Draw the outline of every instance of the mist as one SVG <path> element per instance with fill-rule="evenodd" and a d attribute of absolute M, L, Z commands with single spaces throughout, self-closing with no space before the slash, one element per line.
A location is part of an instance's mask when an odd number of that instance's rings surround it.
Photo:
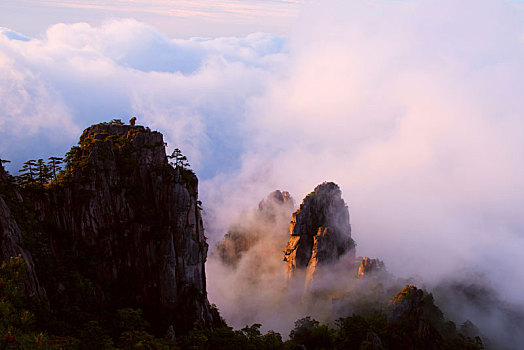
<path fill-rule="evenodd" d="M 399 278 L 415 281 L 431 291 L 449 279 L 468 285 L 474 282 L 497 294 L 497 306 L 502 300 L 518 310 L 522 307 L 524 229 L 520 211 L 524 203 L 523 163 L 521 155 L 524 102 L 522 98 L 524 66 L 522 5 L 503 1 L 471 1 L 349 2 L 334 1 L 312 5 L 303 13 L 291 38 L 286 72 L 270 80 L 264 95 L 251 98 L 248 105 L 248 130 L 253 139 L 243 156 L 241 171 L 204 181 L 202 188 L 211 212 L 208 232 L 213 240 L 222 237 L 238 208 L 252 207 L 268 192 L 277 188 L 286 188 L 298 201 L 322 181 L 333 181 L 339 184 L 350 209 L 353 237 L 357 243 L 357 255 L 377 257 L 385 261 L 388 271 Z M 511 325 L 511 318 L 493 306 L 489 312 L 471 311 L 476 307 L 464 304 L 462 311 L 447 316 L 460 323 L 470 318 L 493 336 Z M 210 297 L 219 307 L 223 296 L 212 289 L 214 278 L 221 279 L 220 275 L 209 273 Z M 439 305 L 445 310 L 454 310 L 442 297 Z M 481 283 L 471 278 L 471 271 L 484 276 Z M 504 326 L 489 328 L 496 322 Z M 275 327 L 270 320 L 266 328 Z"/>
<path fill-rule="evenodd" d="M 290 40 L 289 71 L 270 82 L 266 94 L 250 100 L 248 131 L 253 133 L 253 141 L 242 157 L 242 168 L 238 172 L 204 181 L 202 190 L 214 218 L 209 224 L 211 237 L 224 235 L 236 207 L 245 207 L 248 196 L 252 206 L 274 188 L 287 188 L 295 198 L 301 198 L 319 183 L 328 179 L 339 184 L 350 207 L 355 239 L 361 254 L 382 257 L 392 272 L 400 276 L 421 275 L 436 281 L 466 265 L 482 270 L 515 301 L 523 302 L 520 290 L 524 282 L 519 271 L 522 265 L 523 225 L 520 215 L 524 197 L 522 177 L 524 165 L 519 154 L 524 142 L 521 136 L 523 101 L 521 97 L 523 68 L 522 14 L 510 3 L 489 1 L 461 3 L 423 1 L 419 2 L 334 2 L 335 10 L 330 6 L 313 5 Z M 309 25 L 314 13 L 316 26 Z"/>
<path fill-rule="evenodd" d="M 276 197 L 274 192 L 261 200 L 258 205 L 238 212 L 236 217 L 223 240 L 216 247 L 208 257 L 207 275 L 216 277 L 207 279 L 211 302 L 218 301 L 222 316 L 234 327 L 243 327 L 248 324 L 259 323 L 274 330 L 290 332 L 293 323 L 302 313 L 300 301 L 302 290 L 289 288 L 286 279 L 283 261 L 283 251 L 289 238 L 289 219 L 294 208 L 293 198 L 288 198 L 285 202 L 280 199 L 281 191 Z"/>
<path fill-rule="evenodd" d="M 131 116 L 136 116 L 140 124 L 162 131 L 171 151 L 177 146 L 189 157 L 192 166 L 202 179 L 213 177 L 218 170 L 233 171 L 240 166 L 238 160 L 248 136 L 243 131 L 245 105 L 250 96 L 261 93 L 266 79 L 286 55 L 287 37 L 257 32 L 243 37 L 172 39 L 151 26 L 132 19 L 109 20 L 98 27 L 85 23 L 66 24 L 58 22 L 36 38 L 29 38 L 6 28 L 0 28 L 0 96 L 4 102 L 0 106 L 0 155 L 13 162 L 7 168 L 15 173 L 27 159 L 65 154 L 77 140 L 82 130 L 91 124 L 114 119 L 129 120 Z M 39 145 L 35 151 L 34 143 Z"/>

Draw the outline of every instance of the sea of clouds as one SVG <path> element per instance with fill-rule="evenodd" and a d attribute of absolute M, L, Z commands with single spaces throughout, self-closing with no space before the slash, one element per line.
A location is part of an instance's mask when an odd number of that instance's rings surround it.
<path fill-rule="evenodd" d="M 177 146 L 185 152 L 198 172 L 209 178 L 218 170 L 238 165 L 236 158 L 241 151 L 244 138 L 241 125 L 246 118 L 245 111 L 246 100 L 263 90 L 265 78 L 284 57 L 286 38 L 262 33 L 256 33 L 243 38 L 190 39 L 184 40 L 171 39 L 148 25 L 129 19 L 108 22 L 97 28 L 86 23 L 68 24 L 57 24 L 49 28 L 41 37 L 30 39 L 4 28 L 0 35 L 0 98 L 4 101 L 0 106 L 0 125 L 2 136 L 0 140 L 0 153 L 2 157 L 13 161 L 12 169 L 18 169 L 21 163 L 31 157 L 46 157 L 50 152 L 63 153 L 75 142 L 83 128 L 93 123 L 119 118 L 125 121 L 136 115 L 139 123 L 161 130 L 169 143 Z"/>
<path fill-rule="evenodd" d="M 486 0 L 345 1 L 331 0 L 307 4 L 287 37 L 258 32 L 245 37 L 172 39 L 150 26 L 132 19 L 109 21 L 97 27 L 84 23 L 54 25 L 32 39 L 6 28 L 0 30 L 0 158 L 13 160 L 8 169 L 14 173 L 26 159 L 64 154 L 77 140 L 82 130 L 93 123 L 137 116 L 139 123 L 163 132 L 170 148 L 180 147 L 201 179 L 200 196 L 204 203 L 207 234 L 212 249 L 242 209 L 251 208 L 274 189 L 288 190 L 297 201 L 325 179 L 339 184 L 350 210 L 353 233 L 359 254 L 382 258 L 391 272 L 399 277 L 419 276 L 430 283 L 469 269 L 485 277 L 507 300 L 523 304 L 524 267 L 524 136 L 524 10 L 521 2 Z M 220 307 L 220 292 L 213 289 L 215 275 L 208 274 L 210 299 Z"/>

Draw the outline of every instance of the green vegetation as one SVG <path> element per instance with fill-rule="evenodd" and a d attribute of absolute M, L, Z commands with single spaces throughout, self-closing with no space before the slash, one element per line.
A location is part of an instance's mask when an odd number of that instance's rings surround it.
<path fill-rule="evenodd" d="M 192 187 L 197 185 L 197 179 L 196 175 L 193 170 L 189 169 L 190 165 L 188 161 L 186 156 L 182 154 L 181 150 L 179 148 L 175 148 L 171 155 L 166 155 L 169 160 L 169 164 L 177 170 L 181 177 L 183 182 L 187 183 Z M 200 202 L 199 208 L 201 208 L 201 204 Z M 166 146 L 168 144 L 163 144 Z"/>
<path fill-rule="evenodd" d="M 26 161 L 23 166 L 19 171 L 19 175 L 14 178 L 17 184 L 26 189 L 42 189 L 52 180 L 56 181 L 57 175 L 61 170 L 61 165 L 63 162 L 63 158 L 57 157 L 50 157 L 46 163 L 43 159 L 34 160 L 34 159 Z"/>
<path fill-rule="evenodd" d="M 294 329 L 289 334 L 289 340 L 283 341 L 281 335 L 273 331 L 261 332 L 261 324 L 255 324 L 236 330 L 226 326 L 212 330 L 208 329 L 194 329 L 186 334 L 178 336 L 176 340 L 154 336 L 150 324 L 144 319 L 141 309 L 126 308 L 118 310 L 103 320 L 88 319 L 79 327 L 72 327 L 63 323 L 51 330 L 54 335 L 49 335 L 50 327 L 37 327 L 34 313 L 28 310 L 29 301 L 23 293 L 23 283 L 25 276 L 25 263 L 21 257 L 15 257 L 0 266 L 0 344 L 3 349 L 117 349 L 202 349 L 291 350 L 306 349 L 310 350 L 331 349 L 402 349 L 410 347 L 429 349 L 484 349 L 480 337 L 470 338 L 456 333 L 454 325 L 448 323 L 449 334 L 435 330 L 436 324 L 443 318 L 438 313 L 435 320 L 426 319 L 426 327 L 421 327 L 420 322 L 410 323 L 388 323 L 387 314 L 379 311 L 367 316 L 354 315 L 338 319 L 334 326 L 324 325 L 309 317 L 296 320 Z M 428 338 L 428 329 L 435 332 Z M 395 297 L 392 301 L 398 301 Z"/>
<path fill-rule="evenodd" d="M 175 148 L 171 155 L 166 156 L 173 161 L 170 162 L 171 166 L 172 165 L 176 168 L 188 168 L 190 165 L 187 160 L 186 156 L 182 154 L 181 150 L 177 148 Z"/>
<path fill-rule="evenodd" d="M 90 171 L 89 159 L 90 155 L 95 147 L 99 148 L 98 152 L 103 159 L 115 159 L 118 166 L 123 168 L 127 171 L 131 171 L 136 165 L 134 158 L 132 156 L 134 149 L 130 141 L 130 135 L 126 134 L 117 135 L 109 133 L 107 130 L 101 129 L 99 133 L 83 136 L 78 146 L 74 146 L 66 154 L 64 158 L 53 156 L 49 158 L 46 163 L 43 159 L 33 160 L 28 160 L 19 171 L 19 175 L 15 177 L 16 183 L 25 189 L 32 190 L 39 190 L 73 181 L 73 174 L 79 172 L 81 173 Z M 98 124 L 102 126 L 124 125 L 120 119 L 113 119 L 111 122 Z M 146 132 L 146 130 L 138 129 L 133 129 L 132 134 Z M 81 181 L 87 179 L 87 173 L 76 179 Z M 110 147 L 104 147 L 104 144 L 110 145 Z M 115 157 L 115 153 L 118 153 L 119 157 Z"/>
<path fill-rule="evenodd" d="M 37 331 L 35 325 L 35 315 L 27 309 L 28 301 L 24 293 L 24 287 L 23 282 L 26 277 L 26 265 L 21 256 L 13 257 L 8 261 L 4 261 L 0 266 L 0 347 L 3 349 L 36 349 L 45 348 L 48 341 L 47 336 L 42 332 Z"/>
<path fill-rule="evenodd" d="M 112 134 L 107 131 L 107 125 L 124 125 L 119 119 L 102 124 L 99 131 L 83 135 L 79 146 L 72 147 L 64 158 L 52 157 L 46 162 L 42 159 L 26 161 L 15 182 L 0 180 L 0 194 L 9 207 L 22 232 L 25 248 L 31 252 L 41 284 L 53 286 L 47 296 L 52 306 L 41 305 L 24 294 L 24 284 L 27 279 L 26 264 L 20 255 L 0 264 L 0 349 L 244 349 L 284 349 L 400 349 L 413 348 L 436 349 L 483 349 L 482 340 L 474 334 L 461 335 L 453 323 L 445 320 L 441 312 L 434 304 L 430 293 L 423 296 L 421 310 L 392 322 L 388 318 L 390 311 L 376 302 L 372 294 L 381 292 L 370 288 L 365 300 L 359 301 L 361 314 L 340 318 L 333 324 L 322 324 L 309 316 L 298 320 L 285 342 L 279 333 L 272 331 L 263 333 L 261 324 L 256 323 L 238 330 L 225 326 L 212 329 L 195 328 L 186 333 L 166 335 L 166 329 L 156 329 L 152 324 L 155 317 L 144 317 L 144 312 L 133 305 L 118 305 L 118 300 L 112 300 L 116 306 L 112 309 L 94 309 L 94 297 L 98 291 L 109 296 L 103 283 L 95 286 L 92 268 L 96 263 L 96 251 L 81 239 L 75 239 L 45 222 L 39 222 L 27 201 L 20 201 L 15 190 L 21 189 L 30 193 L 53 189 L 69 183 L 89 180 L 94 171 L 90 156 L 96 148 L 100 161 L 114 160 L 117 167 L 124 172 L 134 172 L 137 165 L 130 133 L 146 132 L 138 127 L 134 128 L 127 134 Z M 166 165 L 155 171 L 180 177 L 187 183 L 194 185 L 197 179 L 181 149 L 176 148 L 169 158 L 174 169 Z M 392 305 L 401 303 L 413 297 L 414 289 L 408 286 L 391 300 Z M 77 193 L 79 202 L 89 201 L 93 194 L 92 190 L 80 189 Z M 144 193 L 128 187 L 129 194 L 137 201 L 144 200 Z M 51 203 L 59 201 L 64 191 L 48 191 Z M 154 218 L 160 214 L 153 211 L 139 214 Z M 57 262 L 50 247 L 61 253 Z M 193 296 L 200 291 L 188 289 L 187 295 Z M 124 178 L 116 186 L 128 186 Z M 212 312 L 218 313 L 216 307 L 212 306 Z M 68 292 L 60 295 L 62 289 Z M 309 196 L 317 195 L 313 191 Z M 202 207 L 199 200 L 196 205 Z"/>
<path fill-rule="evenodd" d="M 50 173 L 51 172 L 53 180 L 56 180 L 57 178 L 57 173 L 59 173 L 61 169 L 61 166 L 60 166 L 63 162 L 63 158 L 59 157 L 55 157 L 53 156 L 49 158 L 48 166 L 49 168 Z"/>
<path fill-rule="evenodd" d="M 25 190 L 43 190 L 73 181 L 74 174 L 80 174 L 74 177 L 74 181 L 87 181 L 92 166 L 89 161 L 91 154 L 96 146 L 99 158 L 115 160 L 117 167 L 131 173 L 137 166 L 133 153 L 135 150 L 130 140 L 137 134 L 152 131 L 148 128 L 134 128 L 123 134 L 115 134 L 108 131 L 106 126 L 125 125 L 120 119 L 114 119 L 109 122 L 104 122 L 92 127 L 101 127 L 95 132 L 83 135 L 78 146 L 74 146 L 66 153 L 64 158 L 53 156 L 46 161 L 42 159 L 32 159 L 25 162 L 18 176 L 14 176 L 15 182 Z M 193 171 L 189 169 L 190 165 L 187 158 L 179 149 L 175 148 L 171 155 L 166 156 L 175 169 L 179 169 L 182 179 L 192 184 L 197 180 Z M 11 161 L 0 159 L 2 164 Z"/>
<path fill-rule="evenodd" d="M 185 349 L 198 350 L 203 349 L 230 350 L 242 349 L 251 350 L 271 350 L 284 349 L 284 344 L 281 335 L 273 331 L 269 331 L 264 335 L 260 330 L 261 324 L 254 324 L 251 326 L 247 326 L 239 330 L 234 330 L 230 327 L 224 327 L 213 330 L 194 329 L 186 335 L 182 336 L 177 339 L 177 346 L 181 349 Z"/>
<path fill-rule="evenodd" d="M 427 349 L 483 349 L 482 340 L 476 336 L 469 337 L 458 333 L 454 324 L 444 319 L 439 309 L 435 306 L 431 294 L 424 293 L 419 312 L 412 313 L 394 323 L 388 321 L 388 307 L 366 312 L 364 316 L 355 314 L 338 319 L 334 324 L 322 324 L 308 316 L 296 321 L 287 341 L 283 341 L 281 334 L 271 331 L 262 333 L 260 324 L 255 324 L 236 330 L 226 326 L 212 330 L 195 328 L 186 334 L 176 334 L 176 340 L 163 338 L 165 330 L 154 329 L 144 318 L 142 310 L 129 307 L 97 314 L 86 312 L 82 303 L 88 303 L 92 294 L 92 282 L 78 273 L 78 266 L 63 266 L 60 279 L 67 284 L 66 288 L 79 291 L 77 297 L 71 295 L 68 304 L 53 301 L 54 309 L 32 307 L 33 303 L 22 294 L 25 275 L 25 265 L 21 257 L 3 263 L 0 269 L 0 332 L 1 348 L 54 349 L 240 349 L 365 349 L 404 349 L 411 346 Z M 85 261 L 77 261 L 79 265 L 90 266 L 89 253 L 80 242 L 63 243 L 71 246 L 71 256 L 81 253 Z M 408 286 L 390 300 L 392 306 L 414 297 L 414 289 Z M 53 275 L 40 271 L 39 275 L 51 280 Z M 34 254 L 34 258 L 42 258 L 40 254 Z M 44 262 L 38 262 L 39 267 L 45 266 Z M 57 267 L 49 268 L 52 272 Z"/>
<path fill-rule="evenodd" d="M 124 125 L 124 124 L 121 119 L 113 119 L 109 122 L 104 122 L 100 124 L 102 125 Z"/>
<path fill-rule="evenodd" d="M 148 333 L 151 329 L 150 325 L 143 319 L 141 310 L 128 308 L 117 310 L 115 314 L 108 315 L 106 320 L 98 320 L 92 317 L 78 327 L 55 319 L 43 324 L 38 322 L 38 318 L 46 317 L 46 310 L 36 309 L 36 312 L 30 311 L 31 301 L 24 293 L 24 282 L 26 278 L 26 265 L 24 260 L 19 256 L 4 262 L 0 265 L 0 349 L 116 349 L 170 349 L 177 348 L 175 341 L 158 338 Z M 73 309 L 69 312 L 78 312 Z M 112 318 L 113 322 L 107 322 Z M 57 315 L 63 317 L 68 315 Z"/>
<path fill-rule="evenodd" d="M 419 349 L 436 349 L 461 350 L 466 349 L 470 350 L 483 349 L 482 341 L 477 337 L 473 339 L 460 334 L 444 337 L 439 333 L 434 334 L 435 338 L 427 339 L 418 330 L 418 325 L 396 325 L 388 324 L 386 314 L 377 312 L 368 316 L 355 315 L 338 319 L 333 326 L 322 324 L 308 316 L 296 321 L 287 341 L 283 341 L 280 334 L 272 331 L 262 334 L 260 323 L 237 330 L 227 327 L 211 330 L 196 329 L 177 339 L 177 345 L 182 349 L 218 349 L 259 349 L 306 350 L 379 349 L 404 349 L 412 347 Z"/>
<path fill-rule="evenodd" d="M 25 162 L 22 168 L 19 172 L 20 172 L 20 174 L 18 178 L 19 180 L 19 184 L 23 186 L 27 186 L 34 185 L 36 182 L 36 167 L 37 165 L 35 160 L 30 160 Z"/>

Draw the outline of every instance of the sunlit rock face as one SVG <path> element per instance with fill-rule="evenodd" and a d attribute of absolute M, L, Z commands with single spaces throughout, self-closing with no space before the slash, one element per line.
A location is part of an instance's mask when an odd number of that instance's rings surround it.
<path fill-rule="evenodd" d="M 236 266 L 243 255 L 259 242 L 266 236 L 273 237 L 270 231 L 281 231 L 285 234 L 289 221 L 289 217 L 294 207 L 294 202 L 289 192 L 277 190 L 271 193 L 259 203 L 257 209 L 249 213 L 245 213 L 235 222 L 230 227 L 222 242 L 219 243 L 213 253 L 217 255 L 224 264 L 231 266 Z"/>
<path fill-rule="evenodd" d="M 78 303 L 78 307 L 95 313 L 106 308 L 138 307 L 144 310 L 144 314 L 153 325 L 166 329 L 173 324 L 177 332 L 197 327 L 211 327 L 218 318 L 213 312 L 207 299 L 205 269 L 208 246 L 206 242 L 198 200 L 198 179 L 191 170 L 169 166 L 162 134 L 140 126 L 99 124 L 90 127 L 83 132 L 78 147 L 70 154 L 69 175 L 43 195 L 33 201 L 35 212 L 50 239 L 50 249 L 55 253 L 50 258 L 63 270 L 72 269 L 88 282 L 91 289 Z M 46 282 L 45 289 L 54 296 L 53 306 L 58 309 L 78 295 L 77 287 L 65 272 Z"/>
<path fill-rule="evenodd" d="M 367 257 L 362 257 L 358 269 L 358 273 L 356 274 L 360 277 L 365 277 L 386 272 L 385 268 L 385 264 L 380 260 L 378 259 L 374 259 Z"/>
<path fill-rule="evenodd" d="M 343 255 L 348 253 L 354 256 L 355 244 L 351 237 L 351 231 L 348 207 L 342 198 L 339 186 L 331 182 L 324 182 L 316 187 L 314 191 L 307 195 L 297 211 L 293 213 L 290 228 L 290 238 L 285 251 L 286 273 L 288 280 L 292 278 L 298 269 L 307 269 L 306 278 L 306 286 L 311 285 L 318 270 L 319 266 L 328 264 L 336 261 Z"/>
<path fill-rule="evenodd" d="M 11 202 L 15 205 L 22 206 L 22 198 L 11 182 L 1 164 L 0 165 L 0 184 L 1 188 L 0 195 L 0 264 L 4 261 L 8 261 L 12 257 L 22 256 L 27 266 L 27 278 L 24 282 L 24 287 L 25 291 L 28 296 L 36 298 L 42 302 L 47 304 L 47 299 L 45 291 L 40 285 L 35 270 L 34 262 L 30 252 L 23 248 L 23 240 L 21 231 L 17 223 L 11 213 L 6 201 Z"/>

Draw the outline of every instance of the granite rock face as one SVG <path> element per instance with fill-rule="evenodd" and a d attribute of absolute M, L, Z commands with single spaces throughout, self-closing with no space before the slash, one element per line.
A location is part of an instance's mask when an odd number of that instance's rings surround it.
<path fill-rule="evenodd" d="M 374 259 L 367 257 L 362 257 L 358 269 L 358 273 L 356 274 L 360 277 L 365 277 L 381 273 L 386 272 L 385 268 L 385 264 L 380 260 L 378 259 Z"/>
<path fill-rule="evenodd" d="M 196 326 L 209 328 L 221 321 L 219 315 L 208 303 L 206 288 L 205 265 L 208 246 L 206 242 L 198 197 L 198 179 L 191 170 L 172 166 L 168 163 L 162 134 L 140 126 L 105 124 L 92 125 L 83 132 L 78 146 L 72 148 L 68 155 L 67 172 L 49 185 L 49 189 L 31 199 L 43 236 L 48 238 L 45 246 L 46 258 L 56 270 L 47 273 L 43 283 L 50 297 L 51 306 L 58 309 L 74 306 L 94 314 L 123 307 L 143 308 L 145 317 L 157 328 L 167 330 L 172 324 L 177 332 L 184 332 Z"/>
<path fill-rule="evenodd" d="M 12 257 L 21 256 L 24 260 L 27 266 L 27 279 L 24 284 L 25 291 L 28 296 L 36 298 L 43 303 L 47 303 L 47 299 L 45 291 L 40 285 L 35 270 L 34 262 L 30 252 L 23 248 L 23 237 L 20 229 L 4 199 L 0 194 L 0 262 L 7 261 Z M 11 182 L 1 164 L 0 165 L 0 183 L 3 187 L 2 196 L 9 196 L 19 203 L 22 203 L 22 198 L 14 186 L 11 186 Z"/>
<path fill-rule="evenodd" d="M 290 238 L 285 251 L 286 273 L 288 280 L 293 277 L 297 269 L 307 269 L 306 278 L 306 285 L 312 282 L 319 265 L 326 265 L 336 261 L 343 255 L 347 253 L 354 255 L 355 244 L 351 236 L 351 231 L 348 208 L 341 196 L 340 188 L 333 182 L 324 182 L 316 187 L 303 201 L 299 208 L 292 216 L 290 227 Z"/>

